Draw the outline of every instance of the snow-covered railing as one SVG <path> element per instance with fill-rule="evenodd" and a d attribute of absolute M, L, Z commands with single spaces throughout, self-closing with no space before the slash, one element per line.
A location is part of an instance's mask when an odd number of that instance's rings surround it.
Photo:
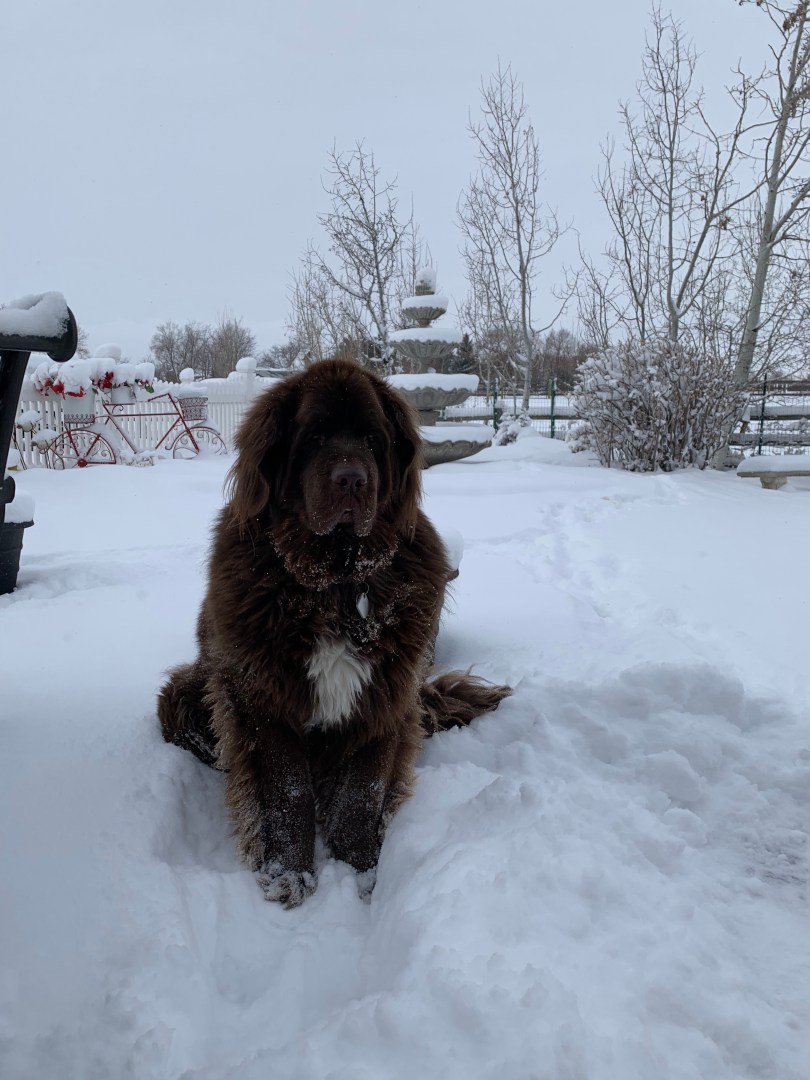
<path fill-rule="evenodd" d="M 732 436 L 731 444 L 748 452 L 778 453 L 810 446 L 810 382 L 769 382 L 766 387 L 761 383 L 751 387 L 751 399 L 742 423 Z M 580 418 L 574 398 L 564 395 L 550 396 L 533 394 L 529 401 L 529 414 L 534 428 L 543 434 L 550 434 L 553 420 L 555 437 L 565 438 L 568 427 Z M 491 420 L 493 413 L 492 397 L 479 394 L 469 398 L 462 404 L 444 409 L 443 418 L 449 421 Z M 509 393 L 498 398 L 498 410 L 504 414 L 520 412 L 521 395 Z"/>
<path fill-rule="evenodd" d="M 532 395 L 529 400 L 529 414 L 532 419 L 549 419 L 553 417 L 564 419 L 579 419 L 578 413 L 572 400 L 567 396 L 559 395 L 554 398 L 544 395 Z M 493 407 L 492 397 L 479 394 L 469 398 L 461 405 L 448 407 L 445 411 L 444 419 L 455 420 L 485 419 L 492 416 Z M 499 397 L 499 409 L 510 412 L 520 412 L 522 403 L 521 397 L 509 395 Z"/>
<path fill-rule="evenodd" d="M 732 443 L 758 455 L 792 453 L 801 448 L 810 446 L 810 383 L 806 380 L 778 380 L 766 379 L 749 386 L 749 403 L 743 418 L 741 428 L 732 439 Z"/>

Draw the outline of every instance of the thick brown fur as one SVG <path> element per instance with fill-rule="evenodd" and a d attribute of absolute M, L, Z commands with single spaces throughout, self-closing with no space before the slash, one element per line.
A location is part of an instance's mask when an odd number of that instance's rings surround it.
<path fill-rule="evenodd" d="M 199 655 L 196 662 L 175 668 L 159 694 L 158 711 L 164 738 L 226 772 L 226 796 L 242 858 L 257 872 L 266 896 L 293 907 L 313 891 L 316 821 L 331 855 L 354 866 L 370 890 L 386 824 L 411 790 L 415 760 L 424 735 L 465 723 L 496 706 L 510 691 L 458 672 L 425 682 L 450 570 L 444 545 L 421 509 L 420 439 L 413 415 L 405 400 L 380 379 L 351 361 L 324 361 L 280 382 L 256 400 L 236 436 L 238 456 L 230 475 L 230 497 L 215 526 L 207 591 L 198 620 Z"/>

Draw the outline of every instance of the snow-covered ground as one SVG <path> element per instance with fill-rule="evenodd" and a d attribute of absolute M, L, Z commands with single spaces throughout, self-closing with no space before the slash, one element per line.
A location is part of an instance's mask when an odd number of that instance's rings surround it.
<path fill-rule="evenodd" d="M 810 723 L 808 691 L 810 484 L 795 480 L 780 491 L 712 472 L 648 476 L 601 470 L 564 446 L 531 436 L 426 474 L 427 508 L 439 525 L 462 531 L 467 548 L 439 642 L 438 661 L 514 684 L 516 692 L 497 713 L 427 743 L 416 791 L 387 834 L 372 903 L 361 903 L 349 868 L 322 860 L 318 892 L 292 913 L 268 903 L 234 853 L 222 801 L 222 777 L 159 738 L 153 703 L 164 667 L 190 657 L 210 520 L 221 501 L 227 458 L 18 475 L 19 487 L 36 497 L 36 526 L 26 532 L 19 590 L 0 600 L 0 821 L 0 1075 L 5 1080 L 328 1080 L 745 1080 L 805 1080 L 810 1074 L 810 976 L 807 839 L 810 810 Z"/>

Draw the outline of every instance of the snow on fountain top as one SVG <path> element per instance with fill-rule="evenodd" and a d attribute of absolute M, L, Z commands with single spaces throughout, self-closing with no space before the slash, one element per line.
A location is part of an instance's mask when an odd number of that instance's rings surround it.
<path fill-rule="evenodd" d="M 434 292 L 436 287 L 437 275 L 435 267 L 423 266 L 417 270 L 415 280 L 416 289 L 419 294 L 423 295 L 425 291 Z"/>
<path fill-rule="evenodd" d="M 410 309 L 440 309 L 442 313 L 446 312 L 449 305 L 448 297 L 444 295 L 432 293 L 422 293 L 402 299 L 402 307 L 406 312 Z"/>

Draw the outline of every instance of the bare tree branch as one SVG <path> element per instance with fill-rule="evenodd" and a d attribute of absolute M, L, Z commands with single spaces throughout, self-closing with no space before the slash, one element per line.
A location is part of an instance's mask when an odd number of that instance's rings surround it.
<path fill-rule="evenodd" d="M 619 108 L 625 137 L 625 161 L 619 165 L 615 145 L 609 141 L 603 149 L 598 187 L 615 235 L 606 249 L 607 270 L 598 276 L 590 263 L 579 298 L 581 315 L 610 312 L 612 324 L 642 341 L 663 336 L 676 343 L 684 332 L 699 341 L 699 331 L 708 330 L 706 296 L 717 292 L 716 280 L 734 253 L 734 239 L 729 230 L 734 215 L 758 188 L 757 179 L 742 191 L 736 183 L 735 166 L 745 158 L 745 144 L 754 126 L 748 117 L 752 85 L 745 80 L 733 89 L 737 119 L 732 131 L 722 134 L 711 125 L 704 110 L 702 90 L 695 84 L 697 53 L 678 22 L 655 7 L 646 39 L 635 112 L 627 102 Z"/>
<path fill-rule="evenodd" d="M 482 120 L 468 126 L 476 147 L 480 171 L 470 182 L 458 206 L 458 220 L 464 239 L 463 255 L 473 300 L 466 309 L 479 344 L 497 342 L 505 364 L 524 378 L 523 407 L 527 409 L 532 375 L 536 361 L 538 329 L 535 324 L 534 300 L 541 260 L 552 251 L 562 232 L 555 213 L 540 203 L 541 163 L 539 145 L 529 118 L 522 87 L 509 67 L 499 67 L 487 83 L 482 83 Z"/>
<path fill-rule="evenodd" d="M 780 249 L 785 250 L 795 236 L 801 238 L 796 263 L 807 254 L 805 227 L 810 209 L 810 177 L 798 175 L 800 167 L 807 168 L 807 150 L 810 143 L 810 25 L 807 0 L 792 4 L 762 0 L 756 0 L 755 6 L 764 12 L 774 28 L 777 43 L 770 47 L 774 67 L 765 72 L 757 87 L 758 97 L 770 120 L 762 156 L 762 195 L 756 208 L 758 232 L 753 271 L 748 292 L 744 327 L 740 341 L 735 372 L 735 383 L 741 387 L 749 381 L 757 353 L 766 337 L 762 332 L 768 321 L 762 316 L 768 293 L 774 294 L 771 270 Z M 795 287 L 798 277 L 789 281 L 789 292 Z M 742 0 L 741 6 L 748 5 L 749 0 Z"/>
<path fill-rule="evenodd" d="M 332 201 L 329 210 L 317 216 L 326 236 L 327 254 L 310 244 L 292 289 L 292 324 L 321 356 L 326 346 L 332 352 L 352 341 L 358 346 L 358 359 L 367 351 L 367 342 L 381 360 L 390 361 L 389 333 L 395 328 L 397 299 L 402 297 L 407 245 L 414 232 L 412 217 L 400 220 L 395 181 L 383 182 L 373 156 L 360 142 L 349 152 L 330 151 L 325 188 Z"/>

